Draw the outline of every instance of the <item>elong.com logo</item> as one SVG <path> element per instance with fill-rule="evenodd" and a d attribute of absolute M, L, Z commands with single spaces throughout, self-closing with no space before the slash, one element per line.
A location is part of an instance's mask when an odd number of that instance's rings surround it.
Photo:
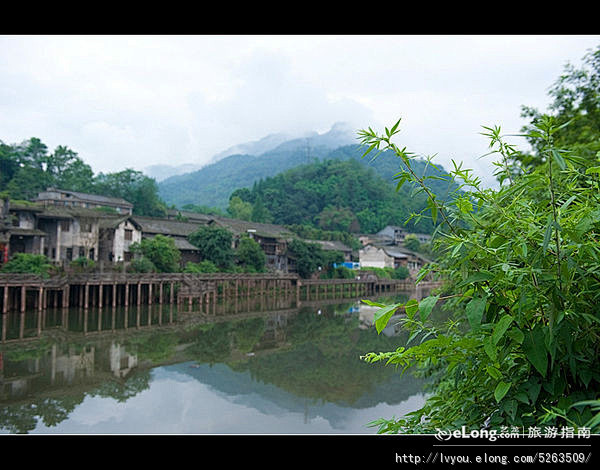
<path fill-rule="evenodd" d="M 437 432 L 435 436 L 437 440 L 443 441 L 447 441 L 452 438 L 482 438 L 487 439 L 492 442 L 496 441 L 498 437 L 497 430 L 493 429 L 481 429 L 467 430 L 465 426 L 463 426 L 459 429 L 453 430 L 452 431 L 436 428 Z"/>

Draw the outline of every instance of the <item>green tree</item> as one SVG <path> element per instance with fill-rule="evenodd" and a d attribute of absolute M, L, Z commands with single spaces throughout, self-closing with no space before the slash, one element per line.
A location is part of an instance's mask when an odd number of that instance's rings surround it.
<path fill-rule="evenodd" d="M 553 100 L 547 112 L 541 112 L 535 108 L 522 106 L 522 117 L 528 118 L 531 122 L 523 130 L 526 134 L 533 149 L 533 153 L 513 152 L 510 158 L 512 162 L 523 166 L 524 171 L 528 171 L 532 168 L 546 161 L 543 143 L 541 143 L 536 130 L 536 123 L 546 117 L 553 117 L 556 124 L 553 136 L 554 145 L 560 148 L 570 148 L 574 155 L 581 157 L 586 166 L 595 165 L 596 156 L 600 149 L 600 45 L 594 50 L 589 52 L 583 57 L 581 67 L 576 67 L 569 63 L 564 67 L 564 71 L 551 87 L 548 93 Z M 569 123 L 564 127 L 560 126 Z"/>
<path fill-rule="evenodd" d="M 122 198 L 133 204 L 133 210 L 134 214 L 145 216 L 161 217 L 166 216 L 166 205 L 160 198 L 158 194 L 158 187 L 155 180 L 145 175 L 139 171 L 131 169 L 127 169 L 119 172 L 105 174 L 101 173 L 96 176 L 94 183 L 94 193 L 98 194 L 109 195 Z"/>
<path fill-rule="evenodd" d="M 384 361 L 403 370 L 414 369 L 434 376 L 432 392 L 424 407 L 400 420 L 382 418 L 374 422 L 381 432 L 431 432 L 463 426 L 479 430 L 486 420 L 491 427 L 555 425 L 592 428 L 592 432 L 600 430 L 600 415 L 596 414 L 600 389 L 600 366 L 596 360 L 600 351 L 600 329 L 596 304 L 600 289 L 600 254 L 597 241 L 600 229 L 600 162 L 589 168 L 568 148 L 556 147 L 553 137 L 561 128 L 552 117 L 544 116 L 527 136 L 534 141 L 544 161 L 526 174 L 515 176 L 506 163 L 511 151 L 498 132 L 487 133 L 500 157 L 499 166 L 505 173 L 506 183 L 496 190 L 485 189 L 470 171 L 457 164 L 451 174 L 466 192 L 449 203 L 441 201 L 426 190 L 422 179 L 411 167 L 412 154 L 391 141 L 399 131 L 400 121 L 380 135 L 369 129 L 360 133 L 368 152 L 389 148 L 407 165 L 401 177 L 421 186 L 428 196 L 430 216 L 441 221 L 434 239 L 440 254 L 438 260 L 421 271 L 418 281 L 431 272 L 445 281 L 444 289 L 424 299 L 380 306 L 373 322 L 380 333 L 396 310 L 403 309 L 406 316 L 400 323 L 410 332 L 412 344 L 387 353 L 369 353 L 364 357 L 367 362 Z M 449 312 L 450 320 L 441 324 L 433 320 L 432 311 L 439 303 Z"/>
<path fill-rule="evenodd" d="M 329 251 L 323 250 L 321 246 L 315 243 L 306 242 L 298 239 L 294 239 L 288 245 L 288 250 L 291 256 L 295 259 L 297 272 L 302 278 L 309 278 L 316 272 L 320 271 L 324 273 L 333 267 L 333 263 L 342 263 L 344 260 L 343 254 L 336 251 Z"/>
<path fill-rule="evenodd" d="M 187 262 L 183 271 L 183 272 L 188 273 L 215 273 L 219 271 L 216 265 L 212 262 L 208 260 L 204 260 L 199 263 Z"/>
<path fill-rule="evenodd" d="M 239 264 L 244 267 L 249 268 L 253 271 L 258 272 L 264 272 L 265 270 L 266 256 L 260 245 L 254 240 L 248 237 L 242 237 L 239 241 L 236 253 L 236 256 Z"/>
<path fill-rule="evenodd" d="M 421 247 L 421 245 L 418 239 L 415 235 L 411 234 L 410 234 L 405 237 L 405 238 L 403 243 L 405 247 L 411 250 L 416 252 L 420 251 Z"/>
<path fill-rule="evenodd" d="M 231 233 L 225 228 L 207 225 L 199 228 L 188 237 L 189 242 L 197 247 L 202 259 L 210 261 L 221 269 L 227 269 L 231 267 L 234 259 L 234 251 L 232 247 L 233 237 Z"/>
<path fill-rule="evenodd" d="M 230 216 L 235 219 L 250 221 L 252 217 L 253 208 L 251 203 L 244 201 L 238 196 L 234 196 L 229 200 L 229 205 L 227 211 Z"/>
<path fill-rule="evenodd" d="M 12 259 L 3 265 L 1 271 L 9 273 L 26 273 L 37 274 L 47 278 L 50 275 L 54 268 L 50 261 L 46 256 L 26 253 L 16 253 L 12 258 Z"/>
<path fill-rule="evenodd" d="M 181 258 L 181 254 L 172 238 L 158 234 L 151 238 L 145 238 L 140 242 L 133 243 L 130 247 L 130 251 L 139 255 L 151 262 L 158 272 L 180 272 L 179 262 Z M 143 262 L 139 267 L 146 269 L 150 268 L 147 262 Z"/>

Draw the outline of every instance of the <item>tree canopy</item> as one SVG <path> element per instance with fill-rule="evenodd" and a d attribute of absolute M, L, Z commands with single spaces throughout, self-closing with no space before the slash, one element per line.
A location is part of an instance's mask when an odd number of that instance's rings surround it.
<path fill-rule="evenodd" d="M 59 146 L 50 154 L 47 147 L 39 138 L 34 137 L 19 144 L 6 144 L 0 141 L 0 192 L 5 192 L 11 199 L 24 200 L 32 199 L 49 187 L 55 187 L 60 189 L 122 198 L 134 204 L 134 214 L 149 216 L 166 216 L 166 204 L 158 197 L 158 187 L 154 179 L 150 178 L 139 171 L 128 169 L 118 172 L 94 175 L 92 168 L 80 158 L 76 152 L 65 146 Z"/>

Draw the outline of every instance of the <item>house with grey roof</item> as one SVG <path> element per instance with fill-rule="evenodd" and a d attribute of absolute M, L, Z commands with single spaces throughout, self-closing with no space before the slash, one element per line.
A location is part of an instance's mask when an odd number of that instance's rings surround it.
<path fill-rule="evenodd" d="M 361 269 L 368 269 L 369 267 L 382 268 L 397 268 L 404 265 L 409 271 L 412 277 L 423 267 L 431 261 L 417 253 L 400 246 L 378 246 L 370 243 L 359 250 L 359 261 Z"/>
<path fill-rule="evenodd" d="M 132 244 L 141 242 L 142 236 L 142 227 L 131 215 L 116 218 L 112 217 L 106 217 L 99 220 L 99 261 L 107 263 L 129 262 L 134 258 L 130 248 Z"/>
<path fill-rule="evenodd" d="M 296 237 L 290 230 L 283 226 L 279 225 L 246 221 L 214 216 L 213 220 L 216 225 L 227 229 L 233 233 L 234 237 L 234 248 L 238 246 L 239 240 L 242 236 L 247 236 L 255 240 L 260 246 L 266 256 L 266 266 L 268 270 L 285 272 L 289 271 L 287 248 L 289 241 Z"/>
<path fill-rule="evenodd" d="M 182 266 L 189 262 L 197 263 L 202 261 L 198 248 L 188 241 L 189 235 L 196 231 L 201 226 L 210 223 L 212 219 L 207 219 L 204 223 L 194 222 L 187 222 L 163 218 L 133 216 L 132 218 L 140 227 L 142 239 L 148 238 L 152 238 L 157 235 L 167 236 L 173 239 L 176 246 L 181 253 L 181 262 Z"/>
<path fill-rule="evenodd" d="M 66 207 L 77 207 L 89 209 L 107 208 L 114 210 L 117 214 L 132 215 L 133 204 L 121 198 L 92 194 L 54 188 L 47 188 L 47 190 L 39 193 L 33 201 L 38 202 L 44 206 L 52 205 Z"/>

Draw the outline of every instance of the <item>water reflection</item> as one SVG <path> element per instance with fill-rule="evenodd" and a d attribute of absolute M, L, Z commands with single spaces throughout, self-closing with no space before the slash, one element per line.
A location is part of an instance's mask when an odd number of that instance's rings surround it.
<path fill-rule="evenodd" d="M 179 310 L 173 304 L 103 309 L 34 311 L 2 314 L 0 358 L 0 427 L 4 433 L 367 433 L 366 422 L 385 416 L 399 415 L 417 408 L 422 402 L 422 383 L 409 375 L 401 376 L 391 368 L 366 364 L 358 358 L 366 352 L 397 349 L 407 339 L 391 325 L 381 336 L 371 327 L 373 309 L 352 298 L 341 304 L 339 299 L 325 299 L 297 305 L 294 299 L 264 297 L 217 303 L 196 311 Z"/>

